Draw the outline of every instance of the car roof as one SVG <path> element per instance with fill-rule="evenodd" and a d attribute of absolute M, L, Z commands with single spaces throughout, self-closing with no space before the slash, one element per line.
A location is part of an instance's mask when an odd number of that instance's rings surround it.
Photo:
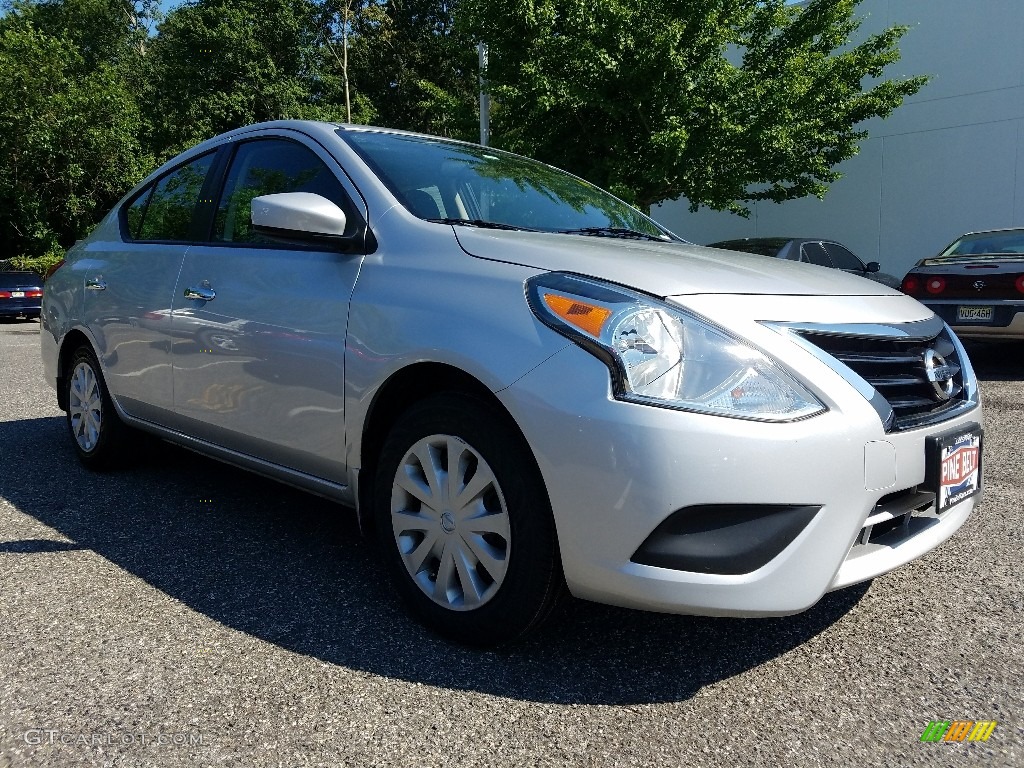
<path fill-rule="evenodd" d="M 740 238 L 716 242 L 708 245 L 712 247 L 725 247 L 731 245 L 753 244 L 754 245 L 772 245 L 780 247 L 790 240 L 787 238 Z"/>
<path fill-rule="evenodd" d="M 742 238 L 720 241 L 710 244 L 709 247 L 722 247 L 728 244 L 745 244 L 772 245 L 780 247 L 785 244 L 791 242 L 801 243 L 812 242 L 820 242 L 842 244 L 832 238 L 818 237 L 756 237 L 752 238 Z"/>
<path fill-rule="evenodd" d="M 1009 232 L 1024 232 L 1024 228 L 1018 227 L 1008 227 L 1006 228 L 1001 228 L 986 230 L 969 231 L 962 234 L 957 237 L 957 240 L 963 237 L 973 235 L 981 235 L 1002 233 Z"/>
<path fill-rule="evenodd" d="M 294 130 L 314 136 L 321 134 L 325 129 L 331 132 L 352 133 L 380 133 L 431 140 L 438 140 L 458 144 L 473 144 L 457 139 L 387 127 L 329 121 L 295 120 L 274 120 L 244 126 L 219 134 L 204 141 L 189 150 L 225 142 L 256 131 L 273 128 Z M 179 157 L 187 153 L 182 152 Z"/>

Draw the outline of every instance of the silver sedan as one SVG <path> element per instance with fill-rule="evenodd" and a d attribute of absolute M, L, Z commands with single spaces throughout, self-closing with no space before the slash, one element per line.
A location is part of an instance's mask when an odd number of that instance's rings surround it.
<path fill-rule="evenodd" d="M 931 550 L 955 532 L 981 498 L 982 419 L 975 376 L 958 338 L 932 312 L 907 295 L 835 270 L 689 245 L 632 207 L 569 173 L 495 149 L 392 130 L 287 120 L 248 127 L 209 140 L 167 163 L 133 189 L 45 282 L 41 353 L 80 461 L 97 470 L 118 466 L 138 429 L 355 507 L 362 529 L 378 538 L 394 585 L 416 618 L 462 643 L 493 644 L 519 638 L 552 611 L 561 593 L 648 610 L 735 616 L 781 615 L 808 609 L 828 591 L 875 577 Z"/>

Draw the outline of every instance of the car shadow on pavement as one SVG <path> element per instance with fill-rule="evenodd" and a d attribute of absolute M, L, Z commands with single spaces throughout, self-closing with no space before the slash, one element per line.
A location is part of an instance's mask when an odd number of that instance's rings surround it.
<path fill-rule="evenodd" d="M 841 619 L 866 594 L 866 584 L 826 595 L 813 609 L 793 617 L 751 620 L 674 616 L 625 610 L 569 599 L 551 621 L 525 642 L 493 652 L 453 646 L 409 620 L 388 585 L 372 544 L 361 538 L 350 509 L 154 440 L 145 442 L 133 466 L 114 473 L 92 474 L 78 464 L 60 417 L 0 422 L 0 445 L 20 462 L 0 464 L 1 493 L 20 511 L 55 529 L 73 544 L 23 541 L 0 543 L 4 557 L 52 557 L 57 568 L 64 549 L 88 549 L 212 620 L 290 651 L 380 676 L 531 701 L 590 704 L 638 704 L 689 699 L 704 686 L 735 676 L 795 648 Z"/>

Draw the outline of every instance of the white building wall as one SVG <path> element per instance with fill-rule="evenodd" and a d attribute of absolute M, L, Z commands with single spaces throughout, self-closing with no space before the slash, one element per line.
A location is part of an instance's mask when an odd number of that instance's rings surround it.
<path fill-rule="evenodd" d="M 864 0 L 859 7 L 864 35 L 898 23 L 912 27 L 901 42 L 901 61 L 886 70 L 887 78 L 925 74 L 933 79 L 888 119 L 865 122 L 870 137 L 862 143 L 860 153 L 839 167 L 845 177 L 833 185 L 823 201 L 812 198 L 779 203 L 754 203 L 750 219 L 703 209 L 691 215 L 686 199 L 654 206 L 652 215 L 686 239 L 699 243 L 742 237 L 767 236 L 827 237 L 844 242 L 866 261 L 878 260 L 883 270 L 901 277 L 918 259 L 933 255 L 964 231 L 1024 225 L 1024 0 Z"/>

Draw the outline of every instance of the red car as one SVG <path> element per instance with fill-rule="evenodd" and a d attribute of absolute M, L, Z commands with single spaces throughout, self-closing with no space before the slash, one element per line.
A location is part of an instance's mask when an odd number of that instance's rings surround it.
<path fill-rule="evenodd" d="M 42 290 L 42 279 L 37 273 L 26 271 L 14 271 L 0 270 L 0 318 L 23 316 L 29 318 L 38 318 L 41 312 Z"/>
<path fill-rule="evenodd" d="M 937 256 L 919 261 L 904 277 L 900 288 L 903 292 L 918 299 L 946 321 L 960 337 L 982 339 L 1024 339 L 1024 228 L 967 233 L 960 237 Z"/>

